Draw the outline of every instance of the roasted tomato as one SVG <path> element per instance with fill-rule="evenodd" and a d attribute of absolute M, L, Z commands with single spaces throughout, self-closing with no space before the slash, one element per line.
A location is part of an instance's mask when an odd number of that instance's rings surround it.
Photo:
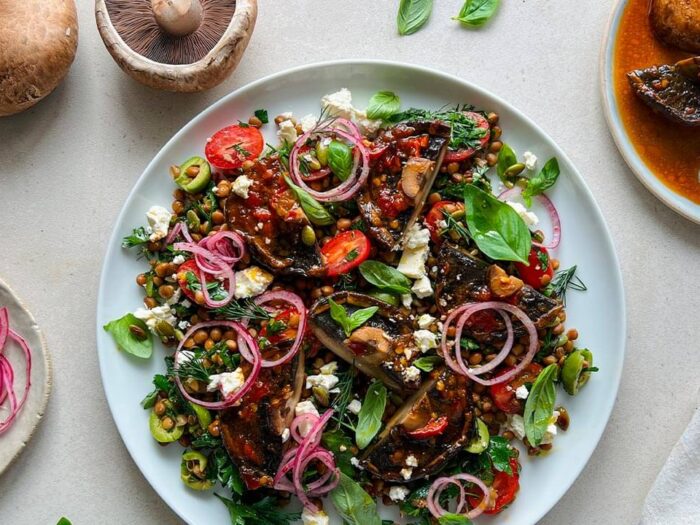
<path fill-rule="evenodd" d="M 441 238 L 440 233 L 441 229 L 439 225 L 441 221 L 445 221 L 445 212 L 453 216 L 460 214 L 463 214 L 465 208 L 463 203 L 446 200 L 442 200 L 434 204 L 426 216 L 424 221 L 425 225 L 430 232 L 431 240 L 435 243 L 441 242 Z"/>
<path fill-rule="evenodd" d="M 262 151 L 264 146 L 264 138 L 258 129 L 253 127 L 244 127 L 237 125 L 232 125 L 217 131 L 208 141 L 205 148 L 205 154 L 208 161 L 213 167 L 222 170 L 231 170 L 240 167 L 244 161 L 256 159 Z"/>
<path fill-rule="evenodd" d="M 292 308 L 287 308 L 279 313 L 260 330 L 260 336 L 266 338 L 270 343 L 275 345 L 285 341 L 292 340 L 296 337 L 299 320 L 299 315 L 296 309 Z"/>
<path fill-rule="evenodd" d="M 199 287 L 199 275 L 197 266 L 194 259 L 189 259 L 180 265 L 177 272 L 177 280 L 180 287 L 185 296 L 193 302 L 196 302 L 195 293 L 191 288 L 187 276 L 188 272 L 194 274 L 197 282 L 197 287 Z M 205 279 L 208 284 L 217 281 L 212 275 L 205 273 Z M 225 287 L 229 287 L 227 281 L 223 283 Z M 213 292 L 209 290 L 211 294 Z"/>
<path fill-rule="evenodd" d="M 341 275 L 346 273 L 355 268 L 368 258 L 371 246 L 368 238 L 360 230 L 350 230 L 339 234 L 334 237 L 321 248 L 321 252 L 326 266 L 326 275 L 330 277 Z"/>
<path fill-rule="evenodd" d="M 509 382 L 492 385 L 490 389 L 491 396 L 497 408 L 504 412 L 513 414 L 522 412 L 523 408 L 523 401 L 516 398 L 515 393 L 517 388 L 527 383 L 533 383 L 536 378 L 542 370 L 542 366 L 536 363 L 530 363 L 522 372 Z M 504 373 L 509 371 L 505 369 Z"/>
<path fill-rule="evenodd" d="M 492 492 L 495 496 L 495 500 L 492 499 L 493 504 L 488 508 L 484 510 L 484 514 L 496 514 L 500 512 L 507 506 L 513 502 L 519 489 L 519 466 L 518 462 L 515 458 L 511 458 L 509 462 L 512 471 L 512 475 L 493 469 L 494 480 L 491 486 Z M 478 506 L 482 499 L 480 494 L 479 496 L 469 496 L 469 503 L 471 508 Z"/>
<path fill-rule="evenodd" d="M 546 248 L 533 245 L 528 258 L 529 266 L 527 266 L 522 263 L 514 263 L 519 275 L 525 283 L 536 289 L 540 289 L 551 281 L 553 270 L 549 254 Z"/>
<path fill-rule="evenodd" d="M 449 425 L 448 419 L 445 415 L 440 417 L 431 419 L 426 425 L 420 428 L 407 433 L 411 438 L 421 440 L 431 438 L 442 434 Z"/>
<path fill-rule="evenodd" d="M 446 152 L 443 163 L 458 162 L 462 162 L 470 158 L 475 154 L 477 150 L 483 149 L 488 143 L 490 139 L 490 126 L 486 118 L 482 114 L 474 112 L 466 112 L 465 114 L 475 122 L 477 128 L 486 130 L 480 140 L 480 145 L 476 148 L 461 148 L 456 150 L 450 149 Z"/>

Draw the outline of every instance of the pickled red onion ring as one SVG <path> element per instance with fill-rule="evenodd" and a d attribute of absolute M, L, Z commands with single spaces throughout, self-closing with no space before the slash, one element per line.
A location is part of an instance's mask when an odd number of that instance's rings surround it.
<path fill-rule="evenodd" d="M 478 478 L 469 474 L 457 474 L 449 477 L 442 477 L 435 480 L 430 488 L 426 499 L 428 508 L 431 513 L 435 518 L 439 518 L 448 512 L 441 505 L 439 501 L 441 495 L 447 486 L 452 485 L 457 485 L 460 491 L 460 493 L 455 513 L 462 514 L 468 519 L 474 519 L 483 513 L 490 503 L 490 489 Z M 462 482 L 472 483 L 478 486 L 484 495 L 482 501 L 476 507 L 471 510 L 467 511 L 467 502 L 465 489 Z"/>
<path fill-rule="evenodd" d="M 32 365 L 31 350 L 26 340 L 10 327 L 9 314 L 8 308 L 4 307 L 0 309 L 0 404 L 9 399 L 9 415 L 4 421 L 0 422 L 0 434 L 4 433 L 11 427 L 26 401 L 31 385 L 31 369 Z M 26 376 L 24 390 L 21 398 L 18 402 L 14 389 L 14 382 L 15 376 L 13 367 L 6 355 L 4 353 L 8 340 L 14 341 L 21 349 L 23 353 L 26 365 Z"/>
<path fill-rule="evenodd" d="M 556 208 L 550 199 L 545 194 L 540 194 L 535 196 L 543 205 L 549 214 L 552 225 L 552 240 L 546 244 L 535 242 L 532 243 L 533 245 L 552 250 L 558 247 L 561 239 L 561 220 Z M 513 186 L 515 187 L 506 190 L 499 194 L 497 198 L 502 201 L 506 201 L 509 196 L 521 193 L 523 189 L 518 186 Z"/>

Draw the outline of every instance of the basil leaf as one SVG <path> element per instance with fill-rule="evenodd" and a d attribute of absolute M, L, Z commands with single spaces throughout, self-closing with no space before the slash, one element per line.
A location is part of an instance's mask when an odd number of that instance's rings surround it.
<path fill-rule="evenodd" d="M 387 391 L 383 383 L 376 380 L 368 389 L 360 410 L 358 417 L 358 422 L 355 431 L 355 438 L 357 445 L 360 449 L 366 448 L 379 431 L 382 425 L 382 419 L 386 405 Z"/>
<path fill-rule="evenodd" d="M 458 16 L 453 18 L 470 27 L 479 27 L 484 25 L 495 13 L 499 4 L 499 0 L 466 0 Z"/>
<path fill-rule="evenodd" d="M 496 166 L 498 175 L 501 180 L 504 180 L 505 176 L 505 171 L 511 166 L 517 163 L 517 157 L 515 152 L 507 143 L 503 143 L 501 150 L 499 152 Z"/>
<path fill-rule="evenodd" d="M 411 293 L 411 280 L 394 268 L 376 260 L 369 260 L 364 262 L 359 266 L 359 270 L 363 277 L 371 284 L 383 291 L 401 294 L 406 294 Z"/>
<path fill-rule="evenodd" d="M 540 445 L 544 436 L 553 414 L 556 397 L 556 391 L 554 382 L 557 376 L 558 368 L 556 364 L 552 364 L 545 368 L 537 377 L 531 389 L 526 402 L 523 416 L 526 435 L 531 445 L 536 447 Z"/>
<path fill-rule="evenodd" d="M 421 370 L 427 372 L 431 372 L 436 364 L 442 362 L 442 358 L 438 356 L 428 356 L 426 357 L 422 357 L 415 360 L 412 365 Z"/>
<path fill-rule="evenodd" d="M 381 119 L 385 120 L 389 118 L 400 111 L 400 97 L 391 91 L 379 91 L 372 96 L 366 111 L 368 118 L 373 119 Z"/>
<path fill-rule="evenodd" d="M 299 201 L 302 208 L 311 223 L 320 226 L 329 225 L 335 223 L 334 219 L 326 209 L 307 192 L 295 184 L 285 175 L 284 177 L 285 181 Z"/>
<path fill-rule="evenodd" d="M 464 190 L 466 213 L 466 221 L 471 235 L 480 250 L 493 260 L 519 261 L 527 265 L 531 246 L 531 236 L 527 226 L 517 212 L 507 204 L 500 201 L 493 196 L 472 185 L 467 185 Z"/>
<path fill-rule="evenodd" d="M 397 22 L 399 33 L 401 35 L 409 35 L 416 32 L 427 22 L 430 17 L 433 5 L 433 0 L 401 0 L 398 13 Z"/>
<path fill-rule="evenodd" d="M 381 525 L 381 519 L 378 513 L 375 500 L 356 482 L 352 478 L 341 472 L 338 486 L 330 492 L 330 497 L 336 509 L 344 521 L 351 525 Z"/>
<path fill-rule="evenodd" d="M 438 525 L 471 525 L 474 523 L 464 515 L 451 513 L 444 513 L 438 520 Z"/>
<path fill-rule="evenodd" d="M 269 121 L 268 113 L 267 110 L 263 109 L 258 109 L 254 111 L 255 118 L 256 116 L 263 124 L 267 124 Z"/>
<path fill-rule="evenodd" d="M 547 161 L 538 174 L 538 175 L 529 180 L 527 185 L 522 194 L 523 197 L 527 206 L 532 206 L 532 197 L 543 193 L 555 184 L 560 174 L 560 170 L 557 158 L 553 157 Z"/>
<path fill-rule="evenodd" d="M 378 290 L 370 290 L 367 294 L 374 298 L 387 303 L 393 306 L 399 307 L 400 303 L 400 298 L 396 295 Z"/>
<path fill-rule="evenodd" d="M 352 148 L 343 142 L 336 140 L 332 140 L 328 146 L 328 164 L 333 172 L 341 181 L 345 181 L 351 174 L 353 163 L 353 157 Z"/>
<path fill-rule="evenodd" d="M 336 429 L 323 433 L 322 438 L 322 443 L 325 448 L 333 453 L 337 466 L 341 471 L 349 476 L 355 475 L 355 471 L 351 461 L 354 456 L 351 450 L 353 446 L 352 440 L 340 429 Z"/>
<path fill-rule="evenodd" d="M 127 313 L 126 315 L 119 319 L 114 320 L 103 326 L 104 330 L 111 334 L 118 346 L 125 352 L 140 358 L 148 358 L 152 356 L 153 343 L 151 333 L 144 321 L 137 318 L 131 313 Z M 141 338 L 137 337 L 132 331 L 131 326 L 135 326 L 142 330 L 145 335 Z"/>
<path fill-rule="evenodd" d="M 490 458 L 495 469 L 512 476 L 512 469 L 510 465 L 510 459 L 516 457 L 517 453 L 510 445 L 506 439 L 500 436 L 491 436 L 490 439 L 487 453 Z"/>
<path fill-rule="evenodd" d="M 72 525 L 72 522 L 68 519 L 65 517 L 61 517 L 57 523 L 57 525 Z"/>
<path fill-rule="evenodd" d="M 339 324 L 348 338 L 354 330 L 366 322 L 380 309 L 376 306 L 374 306 L 357 310 L 350 315 L 349 315 L 344 307 L 331 299 L 329 299 L 330 312 L 331 318 Z"/>

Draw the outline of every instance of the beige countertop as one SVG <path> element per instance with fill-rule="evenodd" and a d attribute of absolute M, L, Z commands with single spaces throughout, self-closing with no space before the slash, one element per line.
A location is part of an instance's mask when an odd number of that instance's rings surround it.
<path fill-rule="evenodd" d="M 609 224 L 621 262 L 628 309 L 627 359 L 618 399 L 606 432 L 586 469 L 559 504 L 542 520 L 542 524 L 637 524 L 647 490 L 690 417 L 699 386 L 700 228 L 670 211 L 643 188 L 619 156 L 605 125 L 599 93 L 599 51 L 612 1 L 524 0 L 505 2 L 491 25 L 480 31 L 463 30 L 450 20 L 462 1 L 439 2 L 425 31 L 400 39 L 395 32 L 396 1 L 262 0 L 256 31 L 236 73 L 221 86 L 205 94 L 181 95 L 156 92 L 137 84 L 119 70 L 103 46 L 96 30 L 91 0 L 78 0 L 81 27 L 78 56 L 67 80 L 49 98 L 22 115 L 0 120 L 0 221 L 2 233 L 0 273 L 31 309 L 45 333 L 54 361 L 54 389 L 44 421 L 22 456 L 0 479 L 0 515 L 13 524 L 52 525 L 64 514 L 76 525 L 180 523 L 149 486 L 123 446 L 107 407 L 98 370 L 94 326 L 97 285 L 102 261 L 113 222 L 135 180 L 162 145 L 193 116 L 230 91 L 263 76 L 296 65 L 337 58 L 380 58 L 421 64 L 458 75 L 500 95 L 532 118 L 565 150 L 587 180 Z"/>

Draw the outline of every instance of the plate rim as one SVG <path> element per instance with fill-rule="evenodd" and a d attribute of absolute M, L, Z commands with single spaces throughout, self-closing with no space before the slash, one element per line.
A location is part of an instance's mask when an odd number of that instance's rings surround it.
<path fill-rule="evenodd" d="M 543 136 L 559 157 L 564 159 L 573 169 L 573 174 L 580 189 L 588 198 L 592 205 L 591 209 L 605 234 L 603 240 L 615 264 L 613 273 L 620 309 L 619 313 L 623 322 L 618 335 L 620 342 L 620 366 L 612 378 L 611 393 L 608 403 L 601 409 L 605 422 L 598 432 L 588 437 L 593 445 L 570 482 L 561 485 L 551 506 L 538 514 L 533 524 L 538 522 L 558 504 L 588 464 L 607 426 L 619 392 L 627 345 L 627 307 L 619 259 L 609 227 L 595 198 L 584 178 L 566 153 L 535 121 L 495 93 L 458 76 L 429 67 L 405 62 L 379 59 L 349 58 L 320 61 L 304 64 L 270 74 L 243 85 L 228 93 L 194 116 L 167 141 L 148 163 L 130 190 L 113 224 L 115 225 L 109 238 L 99 278 L 96 314 L 97 349 L 101 380 L 112 418 L 124 445 L 138 469 L 164 503 L 186 522 L 186 513 L 180 509 L 179 501 L 171 499 L 151 478 L 150 474 L 143 470 L 135 458 L 135 453 L 125 439 L 113 409 L 112 395 L 102 379 L 107 375 L 106 364 L 99 347 L 99 336 L 102 330 L 100 320 L 103 316 L 103 292 L 107 290 L 106 273 L 108 262 L 119 245 L 119 233 L 116 226 L 122 223 L 127 209 L 126 203 L 130 202 L 146 180 L 146 175 L 157 163 L 166 150 L 200 120 L 215 112 L 231 99 L 281 77 L 311 70 L 345 65 L 383 67 L 409 70 L 455 82 L 474 92 L 493 100 L 496 105 L 507 108 Z"/>
<path fill-rule="evenodd" d="M 636 177 L 648 191 L 668 207 L 683 217 L 695 223 L 700 224 L 700 205 L 667 187 L 652 171 L 637 152 L 621 120 L 616 97 L 614 91 L 613 72 L 615 43 L 620 29 L 620 23 L 622 15 L 630 0 L 617 0 L 613 6 L 606 25 L 599 57 L 599 84 L 605 118 L 610 133 L 622 158 Z"/>

